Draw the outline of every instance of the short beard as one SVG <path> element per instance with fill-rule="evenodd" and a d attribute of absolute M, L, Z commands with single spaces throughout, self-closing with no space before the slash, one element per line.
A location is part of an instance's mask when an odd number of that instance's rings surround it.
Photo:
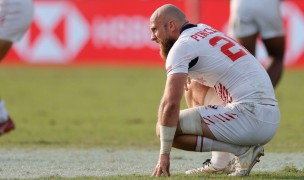
<path fill-rule="evenodd" d="M 176 41 L 174 39 L 170 38 L 167 38 L 169 39 L 165 39 L 161 44 L 160 42 L 160 55 L 162 58 L 162 59 L 166 60 L 169 52 L 173 46 Z"/>

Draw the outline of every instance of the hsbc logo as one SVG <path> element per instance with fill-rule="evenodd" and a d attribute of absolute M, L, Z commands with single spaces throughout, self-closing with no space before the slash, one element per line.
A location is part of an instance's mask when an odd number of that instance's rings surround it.
<path fill-rule="evenodd" d="M 123 12 L 119 14 L 110 15 L 103 13 L 104 9 L 102 8 L 92 13 L 87 13 L 92 7 L 80 5 L 87 3 L 84 1 L 36 1 L 34 17 L 31 27 L 21 41 L 14 45 L 14 49 L 21 59 L 29 63 L 44 63 L 65 64 L 82 56 L 82 58 L 93 57 L 94 58 L 103 56 L 103 53 L 109 49 L 116 49 L 121 50 L 130 48 L 135 50 L 145 48 L 155 49 L 159 47 L 150 40 L 149 19 L 141 15 L 127 15 Z M 96 1 L 96 6 L 101 4 Z M 86 45 L 88 48 L 84 48 Z"/>
<path fill-rule="evenodd" d="M 35 11 L 32 24 L 30 30 L 28 31 L 20 42 L 14 45 L 14 49 L 19 56 L 30 63 L 66 63 L 74 58 L 85 45 L 88 41 L 90 36 L 89 26 L 86 20 L 74 5 L 68 1 L 48 2 L 39 1 L 35 3 Z"/>

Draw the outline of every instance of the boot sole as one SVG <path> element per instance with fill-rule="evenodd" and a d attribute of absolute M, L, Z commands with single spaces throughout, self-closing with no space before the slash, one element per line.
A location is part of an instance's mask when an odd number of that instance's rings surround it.
<path fill-rule="evenodd" d="M 246 176 L 248 176 L 250 173 L 254 165 L 258 162 L 260 162 L 260 157 L 265 155 L 264 150 L 265 149 L 261 146 L 257 148 L 261 148 L 260 149 L 256 155 L 255 159 L 254 160 L 249 167 L 245 175 Z"/>

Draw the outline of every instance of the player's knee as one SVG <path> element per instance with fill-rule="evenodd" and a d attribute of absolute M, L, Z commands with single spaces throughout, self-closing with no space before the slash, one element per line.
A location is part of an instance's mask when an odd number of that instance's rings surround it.
<path fill-rule="evenodd" d="M 284 56 L 280 56 L 275 58 L 275 63 L 282 65 L 283 65 Z"/>
<path fill-rule="evenodd" d="M 179 127 L 178 129 L 180 128 L 182 134 L 202 135 L 203 135 L 201 124 L 201 117 L 198 111 L 198 108 L 190 108 L 192 109 L 187 109 L 180 111 Z"/>
<path fill-rule="evenodd" d="M 276 37 L 274 38 L 269 39 L 265 40 L 265 38 L 263 41 L 267 51 L 269 58 L 272 60 L 272 64 L 282 64 L 284 59 L 285 51 L 285 37 Z"/>
<path fill-rule="evenodd" d="M 269 54 L 270 59 L 272 59 L 272 63 L 275 64 L 283 64 L 284 56 L 285 55 L 281 53 L 278 53 L 274 54 Z"/>

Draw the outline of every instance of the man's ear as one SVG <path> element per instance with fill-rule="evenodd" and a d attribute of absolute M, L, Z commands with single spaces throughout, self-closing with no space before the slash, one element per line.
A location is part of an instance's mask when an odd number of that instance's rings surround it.
<path fill-rule="evenodd" d="M 169 28 L 171 32 L 177 31 L 175 30 L 177 29 L 176 22 L 172 20 L 170 21 L 169 22 Z"/>

